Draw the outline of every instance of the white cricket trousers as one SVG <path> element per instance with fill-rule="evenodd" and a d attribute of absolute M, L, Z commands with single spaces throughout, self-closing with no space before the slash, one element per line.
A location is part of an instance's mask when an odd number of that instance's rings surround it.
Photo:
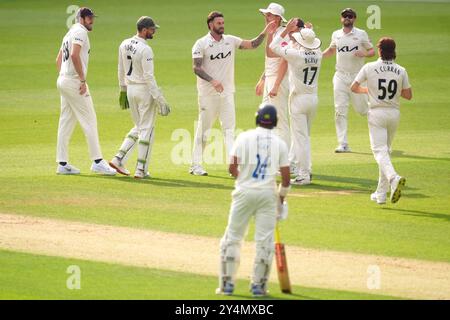
<path fill-rule="evenodd" d="M 335 123 L 337 138 L 339 145 L 348 145 L 347 132 L 348 124 L 347 120 L 349 104 L 351 99 L 354 110 L 362 116 L 366 116 L 368 111 L 368 96 L 365 94 L 357 94 L 352 92 L 350 88 L 357 74 L 349 73 L 345 73 L 337 71 L 334 75 L 333 79 L 335 114 Z"/>
<path fill-rule="evenodd" d="M 120 158 L 123 165 L 125 165 L 137 142 L 138 146 L 138 151 L 137 168 L 146 172 L 148 170 L 152 147 L 154 139 L 154 132 L 157 110 L 157 106 L 147 86 L 139 84 L 127 85 L 127 97 L 129 102 L 131 115 L 133 121 L 135 125 L 129 132 L 124 140 L 116 157 Z"/>
<path fill-rule="evenodd" d="M 274 252 L 274 231 L 276 223 L 276 216 L 278 196 L 275 188 L 273 189 L 237 189 L 232 192 L 232 200 L 227 228 L 221 242 L 221 275 L 219 279 L 219 285 L 225 276 L 229 280 L 234 281 L 240 258 L 240 247 L 248 226 L 251 217 L 255 215 L 255 233 L 254 237 L 256 244 L 256 254 L 254 262 L 254 267 L 252 279 L 253 283 L 261 284 L 267 282 L 269 275 Z"/>
<path fill-rule="evenodd" d="M 297 95 L 292 95 L 290 99 L 291 125 L 292 129 L 292 146 L 299 171 L 299 176 L 307 176 L 308 178 L 312 171 L 311 151 L 310 134 L 313 120 L 317 112 L 318 100 L 317 94 L 299 94 Z"/>
<path fill-rule="evenodd" d="M 276 75 L 272 76 L 267 76 L 265 79 L 264 94 L 262 102 L 264 104 L 271 104 L 275 107 L 277 111 L 278 121 L 277 125 L 274 129 L 274 132 L 285 142 L 287 146 L 291 146 L 291 137 L 289 121 L 289 113 L 288 109 L 289 99 L 289 83 L 287 73 L 286 75 L 282 82 L 281 82 L 277 96 L 273 97 L 270 97 L 269 94 L 274 85 L 276 81 Z"/>
<path fill-rule="evenodd" d="M 398 108 L 383 107 L 378 108 L 370 108 L 368 114 L 368 123 L 371 147 L 376 161 L 379 167 L 379 180 L 377 190 L 378 193 L 386 193 L 389 189 L 390 184 L 389 183 L 397 174 L 391 162 L 390 155 L 391 146 L 397 129 L 400 118 L 400 112 Z"/>
<path fill-rule="evenodd" d="M 226 153 L 226 162 L 228 163 L 229 159 L 228 158 L 232 148 L 234 140 L 235 120 L 235 109 L 234 94 L 229 94 L 225 95 L 219 94 L 214 95 L 204 96 L 198 96 L 199 114 L 197 127 L 194 140 L 192 161 L 192 165 L 201 165 L 203 161 L 203 152 L 212 127 L 217 118 L 219 118 L 224 137 Z"/>
<path fill-rule="evenodd" d="M 99 141 L 97 125 L 97 119 L 89 89 L 89 87 L 84 95 L 80 95 L 79 90 L 81 83 L 78 79 L 64 77 L 60 76 L 57 81 L 57 87 L 60 93 L 61 99 L 61 110 L 59 122 L 57 142 L 57 151 L 56 162 L 69 162 L 69 142 L 77 121 L 79 122 L 87 141 L 89 151 L 90 159 L 94 160 L 103 158 L 102 155 Z"/>

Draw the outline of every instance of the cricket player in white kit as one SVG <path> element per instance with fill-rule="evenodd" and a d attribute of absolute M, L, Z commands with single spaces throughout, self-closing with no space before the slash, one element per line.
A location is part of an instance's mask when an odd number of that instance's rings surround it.
<path fill-rule="evenodd" d="M 368 96 L 363 94 L 358 95 L 351 92 L 350 87 L 354 79 L 363 65 L 365 57 L 372 57 L 375 53 L 371 42 L 366 32 L 353 26 L 356 19 L 356 12 L 350 8 L 346 8 L 341 13 L 341 21 L 343 28 L 333 32 L 330 46 L 323 53 L 324 58 L 329 57 L 336 54 L 336 71 L 333 78 L 334 94 L 335 116 L 335 122 L 338 145 L 334 152 L 339 153 L 351 152 L 348 142 L 347 133 L 348 122 L 347 119 L 350 99 L 356 112 L 363 116 L 367 116 L 368 106 Z"/>
<path fill-rule="evenodd" d="M 267 24 L 273 21 L 276 22 L 277 28 L 274 33 L 267 34 L 265 53 L 265 68 L 263 73 L 255 88 L 256 95 L 263 97 L 262 104 L 270 104 L 276 107 L 279 120 L 277 126 L 274 130 L 290 148 L 291 144 L 291 135 L 289 121 L 288 101 L 289 99 L 289 83 L 287 69 L 287 62 L 282 58 L 273 52 L 270 47 L 274 37 L 280 34 L 285 29 L 282 25 L 282 22 L 287 22 L 283 16 L 285 11 L 282 5 L 275 3 L 270 3 L 267 9 L 258 9 L 264 16 Z M 295 163 L 291 163 L 291 170 L 295 168 Z"/>
<path fill-rule="evenodd" d="M 94 108 L 92 98 L 86 82 L 88 67 L 90 47 L 88 32 L 92 30 L 95 16 L 91 9 L 82 6 L 77 13 L 77 23 L 73 25 L 63 39 L 56 61 L 59 74 L 57 82 L 57 87 L 61 96 L 61 112 L 59 122 L 57 144 L 57 174 L 79 174 L 80 170 L 69 163 L 69 142 L 77 121 L 79 122 L 86 137 L 88 145 L 90 157 L 93 162 L 91 168 L 93 172 L 106 175 L 115 175 L 116 171 L 103 159 L 99 142 L 96 114 Z"/>
<path fill-rule="evenodd" d="M 401 195 L 401 190 L 406 181 L 404 177 L 399 176 L 396 172 L 391 162 L 390 153 L 392 142 L 397 129 L 400 117 L 400 106 L 399 102 L 400 96 L 409 100 L 412 98 L 412 90 L 409 82 L 408 75 L 405 68 L 395 63 L 396 54 L 394 39 L 385 37 L 380 39 L 377 45 L 379 57 L 377 61 L 366 64 L 361 70 L 352 85 L 351 90 L 357 94 L 368 94 L 369 98 L 369 105 L 368 120 L 371 148 L 379 167 L 379 180 L 377 189 L 371 196 L 371 200 L 381 204 L 386 203 L 386 195 L 390 186 L 390 199 L 392 203 L 396 203 L 399 199 Z M 367 87 L 360 86 L 367 81 Z"/>
<path fill-rule="evenodd" d="M 251 289 L 253 296 L 263 296 L 267 294 L 267 287 L 274 251 L 274 231 L 277 219 L 277 210 L 280 215 L 282 205 L 290 187 L 289 178 L 290 180 L 288 153 L 288 146 L 271 130 L 277 125 L 277 114 L 275 106 L 267 105 L 258 110 L 256 118 L 257 128 L 240 134 L 235 141 L 231 154 L 231 162 L 228 171 L 236 178 L 235 189 L 232 193 L 232 201 L 227 228 L 220 244 L 220 266 L 219 287 L 216 291 L 217 294 L 231 295 L 234 290 L 235 278 L 240 259 L 240 246 L 245 235 L 250 218 L 255 215 L 255 231 L 256 253 L 252 278 Z M 277 191 L 276 178 L 277 170 L 281 171 L 282 181 Z"/>
<path fill-rule="evenodd" d="M 277 54 L 288 61 L 290 92 L 290 106 L 293 147 L 294 152 L 297 163 L 298 173 L 296 178 L 290 182 L 294 184 L 305 185 L 311 183 L 312 168 L 310 134 L 313 120 L 317 111 L 318 101 L 318 80 L 320 72 L 322 57 L 322 53 L 320 49 L 321 42 L 316 36 L 314 32 L 311 28 L 298 28 L 304 25 L 302 20 L 297 18 L 292 18 L 289 22 L 283 32 L 275 37 L 270 47 Z M 290 35 L 294 40 L 291 44 L 285 45 L 290 42 Z"/>
<path fill-rule="evenodd" d="M 202 167 L 203 152 L 210 130 L 218 117 L 223 131 L 227 156 L 231 150 L 234 141 L 235 119 L 235 108 L 234 95 L 235 91 L 234 76 L 234 65 L 236 49 L 255 49 L 263 42 L 268 28 L 274 24 L 268 24 L 258 36 L 252 40 L 244 40 L 238 37 L 224 34 L 224 18 L 222 13 L 213 10 L 207 17 L 208 34 L 196 41 L 192 49 L 193 70 L 197 77 L 197 81 L 199 112 L 198 124 L 195 135 L 192 159 L 192 165 L 189 172 L 194 175 L 204 176 L 208 174 Z"/>
<path fill-rule="evenodd" d="M 122 109 L 130 108 L 133 121 L 135 125 L 129 132 L 125 138 L 118 152 L 109 164 L 121 174 L 128 175 L 131 173 L 125 168 L 128 159 L 137 143 L 138 145 L 138 158 L 134 177 L 138 179 L 149 177 L 148 169 L 152 146 L 154 139 L 154 132 L 157 109 L 161 115 L 166 116 L 170 113 L 170 108 L 160 89 L 157 85 L 154 75 L 154 55 L 151 48 L 145 40 L 152 39 L 156 31 L 159 26 L 154 23 L 153 19 L 147 16 L 142 16 L 137 22 L 137 35 L 123 41 L 119 48 L 118 75 L 119 83 L 121 90 L 119 101 Z"/>

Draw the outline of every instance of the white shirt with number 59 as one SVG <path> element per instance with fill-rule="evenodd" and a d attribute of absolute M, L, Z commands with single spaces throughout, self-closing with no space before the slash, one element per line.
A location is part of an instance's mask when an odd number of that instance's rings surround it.
<path fill-rule="evenodd" d="M 288 153 L 288 148 L 284 141 L 279 138 L 272 130 L 259 127 L 258 128 L 241 133 L 237 138 L 234 144 L 230 155 L 238 157 L 239 170 L 239 174 L 236 180 L 235 185 L 236 189 L 272 189 L 276 190 L 276 179 L 277 173 L 280 167 L 285 167 L 289 166 Z"/>
<path fill-rule="evenodd" d="M 355 81 L 361 84 L 367 81 L 369 101 L 369 108 L 384 107 L 388 107 L 399 108 L 399 100 L 402 90 L 410 88 L 409 78 L 405 68 L 397 64 L 393 61 L 384 61 L 380 59 L 376 61 L 365 64 L 356 77 Z"/>
<path fill-rule="evenodd" d="M 122 87 L 135 84 L 142 84 L 147 85 L 150 92 L 154 99 L 160 95 L 154 74 L 154 65 L 153 61 L 154 55 L 151 48 L 144 39 L 137 36 L 132 36 L 134 37 L 124 40 L 119 47 L 118 71 L 119 85 Z"/>

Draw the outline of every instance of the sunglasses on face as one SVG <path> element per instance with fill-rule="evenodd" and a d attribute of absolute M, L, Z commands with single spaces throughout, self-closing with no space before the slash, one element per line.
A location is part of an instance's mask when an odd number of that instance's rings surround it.
<path fill-rule="evenodd" d="M 351 14 L 343 14 L 342 17 L 345 18 L 352 19 L 355 17 Z"/>

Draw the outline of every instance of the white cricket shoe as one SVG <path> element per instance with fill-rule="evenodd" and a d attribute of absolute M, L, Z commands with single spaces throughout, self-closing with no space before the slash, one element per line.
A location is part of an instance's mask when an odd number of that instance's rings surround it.
<path fill-rule="evenodd" d="M 298 169 L 295 163 L 291 163 L 290 166 L 290 174 L 296 176 L 298 175 Z"/>
<path fill-rule="evenodd" d="M 390 197 L 391 203 L 397 203 L 401 196 L 401 189 L 405 186 L 406 180 L 405 178 L 398 175 L 396 175 L 392 180 L 390 184 L 391 184 L 391 190 Z"/>
<path fill-rule="evenodd" d="M 309 175 L 307 176 L 301 176 L 299 175 L 295 178 L 290 180 L 291 184 L 298 185 L 307 185 L 311 184 L 311 179 Z"/>
<path fill-rule="evenodd" d="M 190 174 L 198 176 L 206 176 L 209 174 L 201 167 L 203 166 L 197 165 L 192 165 L 189 171 Z"/>
<path fill-rule="evenodd" d="M 64 167 L 60 164 L 58 164 L 57 168 L 56 173 L 62 175 L 73 175 L 80 174 L 80 170 L 77 168 L 67 163 Z"/>
<path fill-rule="evenodd" d="M 335 149 L 335 153 L 350 153 L 351 151 L 350 147 L 346 144 L 344 145 L 340 145 Z"/>
<path fill-rule="evenodd" d="M 91 171 L 98 174 L 105 175 L 109 175 L 113 176 L 116 175 L 117 171 L 113 168 L 103 159 L 98 163 L 93 162 L 92 166 L 91 167 Z"/>
<path fill-rule="evenodd" d="M 127 170 L 120 160 L 116 157 L 114 157 L 109 163 L 109 165 L 113 168 L 120 174 L 124 175 L 129 176 L 130 174 L 129 170 Z"/>
<path fill-rule="evenodd" d="M 139 179 L 150 178 L 150 176 L 149 172 L 144 173 L 144 171 L 140 169 L 136 169 L 134 177 L 135 179 Z"/>
<path fill-rule="evenodd" d="M 370 197 L 371 201 L 377 202 L 377 204 L 385 204 L 386 202 L 386 197 L 387 199 L 386 193 L 381 193 L 376 192 L 372 193 Z"/>

